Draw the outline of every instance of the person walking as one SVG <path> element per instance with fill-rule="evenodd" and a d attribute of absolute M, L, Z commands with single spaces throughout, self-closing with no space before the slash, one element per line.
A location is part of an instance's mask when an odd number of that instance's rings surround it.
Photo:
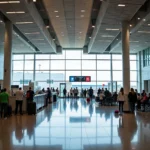
<path fill-rule="evenodd" d="M 131 88 L 131 92 L 129 92 L 128 96 L 130 109 L 131 113 L 134 113 L 135 109 L 135 104 L 137 101 L 137 97 L 136 93 L 135 93 L 133 88 Z"/>
<path fill-rule="evenodd" d="M 15 115 L 17 115 L 18 111 L 18 105 L 20 110 L 20 115 L 23 115 L 22 110 L 23 99 L 24 93 L 22 89 L 23 88 L 18 88 L 20 89 L 16 91 L 16 104 Z"/>
<path fill-rule="evenodd" d="M 118 99 L 119 105 L 119 114 L 122 114 L 123 112 L 124 100 L 125 102 L 124 90 L 125 89 L 121 88 L 119 93 L 118 96 L 117 101 Z"/>
<path fill-rule="evenodd" d="M 6 88 L 4 88 L 2 93 L 0 93 L 0 97 L 1 107 L 1 119 L 3 116 L 3 110 L 4 112 L 4 119 L 7 119 L 7 111 L 9 100 L 9 94 L 5 92 L 7 91 Z"/>

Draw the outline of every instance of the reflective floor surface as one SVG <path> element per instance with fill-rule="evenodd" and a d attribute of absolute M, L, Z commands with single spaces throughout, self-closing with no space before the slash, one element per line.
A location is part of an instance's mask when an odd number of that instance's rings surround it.
<path fill-rule="evenodd" d="M 150 113 L 137 112 L 135 115 L 131 114 L 124 114 L 121 118 L 113 113 L 118 108 L 115 106 L 97 106 L 93 101 L 88 105 L 84 99 L 75 100 L 63 99 L 59 99 L 57 102 L 50 105 L 47 108 L 40 112 L 35 116 L 30 116 L 26 115 L 20 116 L 13 116 L 5 120 L 0 119 L 0 150 L 150 150 Z"/>

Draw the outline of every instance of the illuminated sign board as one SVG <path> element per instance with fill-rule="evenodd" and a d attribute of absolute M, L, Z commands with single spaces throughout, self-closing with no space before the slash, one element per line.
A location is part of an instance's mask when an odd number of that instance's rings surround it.
<path fill-rule="evenodd" d="M 70 76 L 69 78 L 69 82 L 91 82 L 91 76 Z"/>

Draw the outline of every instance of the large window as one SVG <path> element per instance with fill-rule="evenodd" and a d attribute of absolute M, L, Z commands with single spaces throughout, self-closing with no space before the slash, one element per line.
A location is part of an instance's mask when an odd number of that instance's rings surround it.
<path fill-rule="evenodd" d="M 122 85 L 123 81 L 122 72 L 123 74 L 122 67 L 122 55 L 116 54 L 83 54 L 82 50 L 63 50 L 63 53 L 58 55 L 51 54 L 32 54 L 18 55 L 14 54 L 13 57 L 13 83 L 11 84 L 16 84 L 22 86 L 27 85 L 29 81 L 36 81 L 36 85 L 40 88 L 46 88 L 47 86 L 52 87 L 60 87 L 60 83 L 66 83 L 68 88 L 72 87 L 73 88 L 78 87 L 79 89 L 84 88 L 89 88 L 92 86 L 95 92 L 99 88 L 106 87 L 108 88 L 113 91 L 118 90 Z M 131 87 L 137 88 L 137 62 L 136 55 L 130 55 L 130 71 Z M 80 83 L 82 82 L 76 83 L 69 83 L 69 76 L 91 76 L 91 82 L 87 83 L 86 82 Z M 147 61 L 147 56 L 145 58 Z M 112 87 L 115 89 L 110 89 Z M 113 86 L 110 85 L 113 84 Z"/>

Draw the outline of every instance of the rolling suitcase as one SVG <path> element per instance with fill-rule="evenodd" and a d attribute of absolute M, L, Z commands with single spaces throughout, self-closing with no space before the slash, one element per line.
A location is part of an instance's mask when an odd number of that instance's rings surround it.
<path fill-rule="evenodd" d="M 57 96 L 55 95 L 53 95 L 53 102 L 56 102 L 57 100 Z"/>
<path fill-rule="evenodd" d="M 29 102 L 28 105 L 28 115 L 33 115 L 34 114 L 35 116 L 36 112 L 36 103 L 34 102 Z"/>
<path fill-rule="evenodd" d="M 90 102 L 90 98 L 87 98 L 87 102 Z"/>
<path fill-rule="evenodd" d="M 7 114 L 8 116 L 12 116 L 12 107 L 13 106 L 9 105 L 7 107 Z"/>

